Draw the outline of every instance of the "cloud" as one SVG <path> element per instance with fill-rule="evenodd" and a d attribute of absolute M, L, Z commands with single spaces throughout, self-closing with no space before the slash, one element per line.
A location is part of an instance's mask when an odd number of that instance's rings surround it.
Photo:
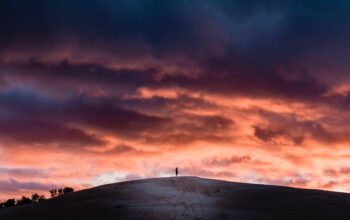
<path fill-rule="evenodd" d="M 78 129 L 66 127 L 62 125 L 52 122 L 48 122 L 37 120 L 14 118 L 11 119 L 7 118 L 2 118 L 0 128 L 0 135 L 4 140 L 8 140 L 12 142 L 26 144 L 44 144 L 57 143 L 89 146 L 90 145 L 102 145 L 106 143 L 93 135 L 86 134 L 84 131 Z"/>
<path fill-rule="evenodd" d="M 14 179 L 9 179 L 7 180 L 0 180 L 1 191 L 6 192 L 14 192 L 24 190 L 33 190 L 31 191 L 40 190 L 49 190 L 54 188 L 58 186 L 51 184 L 46 184 L 37 182 L 25 181 L 18 181 Z"/>
<path fill-rule="evenodd" d="M 12 72 L 22 72 L 21 76 L 32 81 L 36 79 L 56 83 L 58 88 L 66 87 L 73 83 L 75 85 L 81 82 L 80 91 L 115 90 L 120 93 L 133 91 L 138 85 L 159 87 L 178 86 L 206 92 L 212 92 L 229 95 L 269 96 L 271 95 L 284 98 L 309 99 L 317 98 L 328 89 L 301 67 L 291 64 L 289 51 L 294 51 L 294 47 L 288 48 L 292 40 L 289 36 L 285 36 L 281 31 L 290 31 L 283 26 L 298 21 L 293 10 L 302 15 L 311 23 L 312 19 L 308 13 L 313 10 L 307 6 L 304 12 L 298 4 L 283 4 L 278 7 L 272 4 L 255 6 L 248 10 L 245 4 L 230 4 L 226 7 L 237 7 L 251 12 L 246 15 L 235 11 L 235 15 L 230 14 L 220 5 L 210 1 L 197 5 L 172 1 L 166 4 L 138 1 L 132 5 L 123 1 L 114 4 L 93 2 L 83 7 L 77 4 L 59 3 L 56 8 L 44 3 L 32 10 L 36 12 L 27 22 L 36 28 L 41 37 L 50 43 L 57 36 L 66 41 L 72 41 L 70 37 L 64 37 L 64 35 L 72 35 L 79 39 L 78 43 L 66 43 L 58 48 L 67 48 L 68 52 L 58 51 L 50 45 L 51 53 L 57 53 L 56 57 L 50 60 L 43 60 L 41 54 L 28 55 L 27 59 L 15 59 L 24 49 L 17 52 L 5 51 L 3 69 Z M 141 54 L 142 58 L 136 60 L 147 60 L 145 65 L 140 65 L 133 69 L 124 60 L 118 70 L 113 70 L 109 66 L 120 66 L 117 61 L 105 63 L 105 57 L 98 54 L 108 54 L 112 57 L 128 56 L 130 60 L 136 59 L 134 54 Z M 124 41 L 132 36 L 139 36 L 137 40 L 152 48 L 144 53 L 135 53 L 129 48 L 125 51 L 121 45 L 134 45 Z M 67 16 L 78 22 L 68 23 L 64 19 L 46 14 L 47 10 L 57 13 L 67 7 L 71 9 Z M 43 42 L 31 37 L 29 32 L 17 33 L 12 29 L 17 36 L 28 36 L 27 46 L 39 42 L 44 49 Z M 136 18 L 124 13 L 121 8 L 131 12 L 135 11 L 141 16 Z M 23 25 L 17 17 L 10 20 L 11 26 Z M 228 47 L 227 52 L 217 55 L 218 47 Z M 53 22 L 53 26 L 57 25 L 62 33 L 55 33 L 56 29 L 43 21 Z M 277 42 L 281 48 L 270 49 L 270 45 Z M 25 11 L 31 5 L 21 4 L 19 8 Z M 83 45 L 88 45 L 93 51 L 82 51 Z M 83 21 L 89 23 L 90 29 L 78 24 Z M 166 28 L 165 21 L 172 23 L 172 29 Z M 13 10 L 16 6 L 8 2 L 9 11 Z M 91 10 L 95 12 L 95 20 L 89 17 Z M 108 46 L 97 44 L 103 38 Z M 87 54 L 95 54 L 89 58 L 83 58 Z M 185 62 L 189 57 L 193 61 L 189 64 Z M 149 13 L 153 10 L 160 10 L 159 13 Z M 16 40 L 12 43 L 21 49 Z M 208 41 L 215 45 L 208 48 Z M 208 5 L 214 8 L 208 13 Z M 157 81 L 153 80 L 157 72 Z M 179 11 L 174 11 L 175 4 Z M 290 76 L 297 72 L 297 77 Z M 4 16 L 12 16 L 5 12 Z M 243 43 L 250 38 L 249 43 Z M 76 15 L 73 11 L 80 11 Z M 196 16 L 204 19 L 195 19 Z M 72 55 L 77 52 L 79 56 Z M 106 16 L 110 12 L 112 16 Z M 318 32 L 323 30 L 319 27 Z M 267 37 L 265 32 L 269 32 Z M 244 39 L 239 38 L 244 35 Z M 83 57 L 80 61 L 78 57 Z"/>
<path fill-rule="evenodd" d="M 66 94 L 70 92 L 78 92 L 93 95 L 99 93 L 104 93 L 108 94 L 112 93 L 115 95 L 127 93 L 134 93 L 139 86 L 151 85 L 155 83 L 155 77 L 159 70 L 148 68 L 128 68 L 122 67 L 117 69 L 108 67 L 98 63 L 73 63 L 67 60 L 57 60 L 57 62 L 51 62 L 47 63 L 43 62 L 39 62 L 32 59 L 31 60 L 22 62 L 16 62 L 2 63 L 1 66 L 4 71 L 2 74 L 4 78 L 17 85 L 19 84 L 30 85 L 49 91 L 53 93 Z M 64 87 L 65 91 L 61 91 Z"/>
<path fill-rule="evenodd" d="M 205 93 L 210 92 L 230 96 L 236 96 L 243 95 L 257 97 L 267 97 L 273 95 L 280 98 L 305 99 L 317 99 L 327 92 L 327 87 L 318 83 L 315 79 L 306 74 L 301 78 L 294 80 L 290 80 L 279 74 L 273 67 L 259 66 L 251 66 L 249 61 L 246 63 L 228 55 L 219 59 L 215 58 L 200 62 L 200 66 L 196 67 L 200 73 L 195 76 L 191 75 L 177 74 L 168 74 L 166 68 L 154 67 L 143 67 L 131 68 L 127 67 L 113 68 L 97 63 L 87 63 L 77 64 L 64 60 L 58 60 L 55 62 L 46 63 L 33 60 L 21 62 L 7 62 L 0 64 L 4 71 L 3 77 L 13 84 L 31 85 L 53 93 L 65 94 L 78 91 L 87 95 L 104 94 L 112 94 L 115 96 L 122 96 L 126 94 L 134 95 L 140 87 L 159 88 L 184 88 Z"/>
<path fill-rule="evenodd" d="M 167 125 L 166 130 L 162 130 L 157 132 L 154 132 L 148 135 L 144 136 L 146 143 L 164 144 L 168 144 L 178 146 L 186 146 L 193 143 L 200 141 L 212 142 L 216 143 L 223 142 L 228 142 L 232 140 L 233 136 L 227 133 L 234 125 L 234 121 L 228 118 L 222 116 L 216 115 L 211 115 L 201 116 L 190 114 L 181 114 L 183 115 L 178 115 L 177 120 L 173 120 L 173 123 Z"/>
<path fill-rule="evenodd" d="M 112 148 L 99 153 L 106 155 L 113 155 L 111 156 L 120 155 L 125 155 L 123 154 L 130 155 L 138 155 L 142 156 L 156 154 L 160 153 L 156 151 L 155 151 L 140 149 L 135 148 L 135 147 L 123 144 L 118 144 L 120 145 L 115 146 Z"/>
<path fill-rule="evenodd" d="M 0 94 L 1 106 L 8 113 L 3 113 L 3 121 L 2 125 L 3 129 L 0 128 L 0 135 L 19 141 L 36 143 L 65 142 L 79 143 L 82 145 L 103 145 L 107 143 L 96 134 L 92 134 L 85 132 L 86 126 L 98 132 L 108 133 L 114 136 L 130 139 L 140 138 L 144 139 L 146 143 L 158 143 L 167 142 L 175 144 L 187 144 L 197 140 L 220 141 L 227 141 L 232 138 L 224 134 L 228 130 L 234 125 L 234 120 L 218 115 L 211 115 L 203 116 L 191 114 L 174 113 L 172 117 L 167 117 L 151 115 L 134 111 L 121 106 L 125 101 L 116 98 L 104 97 L 74 96 L 64 100 L 50 96 L 41 97 L 30 90 L 20 90 L 16 89 L 8 92 Z"/>
<path fill-rule="evenodd" d="M 2 101 L 1 107 L 6 111 L 1 118 L 0 135 L 25 142 L 33 142 L 68 141 L 89 145 L 102 145 L 104 141 L 98 139 L 97 135 L 88 134 L 80 129 L 68 125 L 74 123 L 78 126 L 87 126 L 96 129 L 108 132 L 114 132 L 118 135 L 131 135 L 144 130 L 150 130 L 158 128 L 168 121 L 166 118 L 145 115 L 131 110 L 124 109 L 113 103 L 113 99 L 95 98 L 77 96 L 67 100 L 61 101 L 56 99 L 44 98 L 38 96 L 34 93 L 15 90 L 11 92 L 0 94 L 0 98 Z"/>
<path fill-rule="evenodd" d="M 349 174 L 350 172 L 350 168 L 348 167 L 341 167 L 338 169 L 331 169 L 333 168 L 324 169 L 323 172 L 326 176 L 335 177 L 345 176 Z"/>
<path fill-rule="evenodd" d="M 16 168 L 0 167 L 0 173 L 2 176 L 17 177 L 46 177 L 47 175 L 42 170 L 33 168 Z"/>
<path fill-rule="evenodd" d="M 238 164 L 239 165 L 247 164 L 256 165 L 266 165 L 270 163 L 266 162 L 256 159 L 252 159 L 249 155 L 237 156 L 234 155 L 230 157 L 225 157 L 219 158 L 215 157 L 211 159 L 207 159 L 203 161 L 205 165 L 211 166 L 228 167 L 232 165 Z"/>
<path fill-rule="evenodd" d="M 266 122 L 259 125 L 254 126 L 254 136 L 262 141 L 267 142 L 273 142 L 282 144 L 284 140 L 295 145 L 302 145 L 305 141 L 310 140 L 315 140 L 319 142 L 328 144 L 331 143 L 337 143 L 348 142 L 349 140 L 347 137 L 346 132 L 333 132 L 325 128 L 321 121 L 303 120 L 297 119 L 297 116 L 294 114 L 281 114 L 265 111 L 263 110 L 258 112 L 265 121 Z"/>
<path fill-rule="evenodd" d="M 113 171 L 117 177 L 135 178 L 139 172 L 146 176 L 160 176 L 171 173 L 176 165 L 181 164 L 181 173 L 222 179 L 320 188 L 346 185 L 346 180 L 333 183 L 332 177 L 345 177 L 348 171 L 344 165 L 349 142 L 349 95 L 347 91 L 349 82 L 349 3 L 345 1 L 332 2 L 256 1 L 171 0 L 162 2 L 150 0 L 120 1 L 42 1 L 30 2 L 14 0 L 0 3 L 0 25 L 5 30 L 0 37 L 0 172 L 8 176 L 1 182 L 7 190 L 45 188 L 45 183 L 57 179 L 77 186 L 82 182 L 87 185 L 93 181 L 92 176 Z M 40 170 L 48 167 L 56 171 L 41 177 Z M 240 165 L 240 173 L 232 173 L 231 166 Z M 37 175 L 42 186 L 26 176 Z M 285 170 L 297 171 L 305 175 L 289 172 Z M 53 156 L 60 159 L 51 160 Z"/>
<path fill-rule="evenodd" d="M 279 134 L 279 132 L 271 130 L 272 129 L 264 129 L 257 126 L 255 128 L 254 135 L 258 138 L 264 141 L 269 141 L 274 137 L 278 136 Z"/>

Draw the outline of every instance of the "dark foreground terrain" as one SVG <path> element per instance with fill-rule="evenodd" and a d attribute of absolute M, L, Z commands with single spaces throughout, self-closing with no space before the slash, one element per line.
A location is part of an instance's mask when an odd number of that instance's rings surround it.
<path fill-rule="evenodd" d="M 147 219 L 151 220 L 174 219 L 280 219 L 350 219 L 350 194 L 322 191 L 263 185 L 237 183 L 192 177 L 174 177 L 170 178 L 157 178 L 124 182 L 106 185 L 81 191 L 35 204 L 31 204 L 0 210 L 0 220 L 18 219 L 53 220 L 86 220 L 97 219 L 101 220 L 108 219 L 120 220 L 129 219 Z"/>

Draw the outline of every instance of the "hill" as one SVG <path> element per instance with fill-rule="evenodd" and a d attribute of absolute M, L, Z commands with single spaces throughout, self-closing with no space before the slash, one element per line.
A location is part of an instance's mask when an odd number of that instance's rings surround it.
<path fill-rule="evenodd" d="M 81 220 L 106 219 L 147 219 L 151 220 L 174 219 L 275 219 L 350 219 L 350 194 L 316 190 L 312 190 L 266 185 L 239 183 L 193 177 L 171 177 L 167 178 L 156 178 L 123 182 L 105 185 L 77 192 L 34 204 L 30 204 L 11 208 L 0 209 L 0 219 L 13 220 L 11 219 L 62 220 L 76 219 Z"/>

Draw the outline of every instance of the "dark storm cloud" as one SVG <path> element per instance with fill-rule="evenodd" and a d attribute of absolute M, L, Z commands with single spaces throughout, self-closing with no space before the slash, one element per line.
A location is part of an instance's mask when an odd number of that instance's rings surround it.
<path fill-rule="evenodd" d="M 27 85 L 33 84 L 31 85 L 58 93 L 64 93 L 68 92 L 73 93 L 81 92 L 92 93 L 99 91 L 108 92 L 112 92 L 115 94 L 134 93 L 137 88 L 141 86 L 145 86 L 154 84 L 157 70 L 153 69 L 117 69 L 117 70 L 109 68 L 99 64 L 74 64 L 66 60 L 58 63 L 44 63 L 33 60 L 29 60 L 28 62 L 22 63 L 12 63 L 0 65 L 3 71 L 2 76 L 17 85 L 19 83 Z"/>
<path fill-rule="evenodd" d="M 69 1 L 52 2 L 42 1 L 27 2 L 23 1 L 9 1 L 3 4 L 1 18 L 2 25 L 7 31 L 2 35 L 0 40 L 4 48 L 18 47 L 22 44 L 26 46 L 53 46 L 67 35 L 77 37 L 80 47 L 101 47 L 100 41 L 104 41 L 105 46 L 101 50 L 133 57 L 141 54 L 132 55 L 135 51 L 130 50 L 131 44 L 123 47 L 123 43 L 132 38 L 143 42 L 151 47 L 152 56 L 164 60 L 178 56 L 191 57 L 195 63 L 211 62 L 213 58 L 221 60 L 222 56 L 228 61 L 219 63 L 225 70 L 227 63 L 232 62 L 236 63 L 242 62 L 246 64 L 239 75 L 262 76 L 257 80 L 273 77 L 272 81 L 279 82 L 279 75 L 268 75 L 278 65 L 284 66 L 289 78 L 295 77 L 302 81 L 307 70 L 308 63 L 299 64 L 301 56 L 305 53 L 310 59 L 306 61 L 314 64 L 318 55 L 313 53 L 313 49 L 320 48 L 335 50 L 338 45 L 349 46 L 345 36 L 349 33 L 347 26 L 349 19 L 347 12 L 349 5 L 346 1 L 339 1 L 335 2 L 323 1 L 314 4 L 310 1 L 297 2 L 293 1 L 286 1 L 282 2 L 270 1 L 259 2 L 253 1 L 200 1 L 196 2 L 178 1 L 168 1 L 164 2 L 154 1 L 77 1 L 73 2 Z M 341 58 L 346 55 L 346 50 L 339 48 L 339 56 L 328 59 L 332 63 L 337 62 L 346 65 Z M 224 52 L 217 54 L 218 47 L 223 47 Z M 328 57 L 321 56 L 322 61 L 327 61 Z M 241 80 L 236 76 L 229 79 Z M 292 82 L 289 90 L 295 87 Z M 255 67 L 253 74 L 250 67 Z"/>
<path fill-rule="evenodd" d="M 0 137 L 4 140 L 17 143 L 34 144 L 56 143 L 58 142 L 70 144 L 85 145 L 103 145 L 105 142 L 96 137 L 87 134 L 83 131 L 75 128 L 70 128 L 55 122 L 48 122 L 44 120 L 34 120 L 26 118 L 0 118 L 1 123 L 0 128 Z"/>
<path fill-rule="evenodd" d="M 302 145 L 305 141 L 310 140 L 315 140 L 324 143 L 328 144 L 335 143 L 342 143 L 349 142 L 348 133 L 343 131 L 344 132 L 335 132 L 330 129 L 325 128 L 322 121 L 298 120 L 296 114 L 281 114 L 260 110 L 258 111 L 266 123 L 259 125 L 254 126 L 254 133 L 255 137 L 265 142 L 278 143 L 282 144 L 284 142 L 280 140 L 280 138 L 289 141 L 295 145 Z M 326 118 L 323 120 L 327 122 Z"/>
<path fill-rule="evenodd" d="M 187 116 L 191 118 L 190 123 L 183 122 L 179 127 L 182 131 L 195 130 L 202 132 L 200 133 L 207 133 L 214 132 L 217 130 L 221 130 L 219 129 L 226 130 L 230 128 L 230 127 L 234 125 L 234 122 L 230 119 L 218 115 L 208 116 L 204 116 L 188 115 L 190 116 Z"/>
<path fill-rule="evenodd" d="M 103 143 L 75 128 L 70 128 L 65 125 L 75 123 L 78 125 L 86 126 L 125 135 L 159 128 L 163 124 L 169 119 L 146 115 L 119 107 L 113 98 L 96 98 L 80 96 L 76 96 L 66 100 L 53 99 L 47 96 L 41 96 L 29 90 L 22 90 L 16 89 L 8 92 L 0 94 L 0 106 L 4 111 L 1 116 L 1 120 L 0 133 L 8 137 L 12 137 L 20 136 L 19 140 L 32 141 L 42 141 L 55 139 L 69 140 L 88 143 L 99 144 Z"/>
<path fill-rule="evenodd" d="M 35 2 L 15 1 L 11 1 L 4 3 L 1 11 L 1 17 L 2 25 L 7 31 L 1 38 L 1 42 L 3 47 L 13 44 L 28 47 L 42 46 L 46 47 L 54 45 L 53 41 L 59 42 L 67 36 L 78 37 L 80 46 L 101 46 L 100 42 L 104 41 L 107 43 L 103 43 L 105 51 L 118 51 L 128 56 L 137 55 L 137 47 L 134 52 L 129 50 L 130 46 L 123 46 L 123 42 L 125 43 L 130 42 L 130 39 L 138 39 L 143 40 L 147 43 L 153 45 L 153 51 L 156 56 L 162 56 L 168 53 L 172 53 L 176 50 L 180 51 L 191 45 L 195 44 L 197 34 L 191 21 L 187 17 L 195 5 L 186 4 L 185 1 L 169 1 L 165 2 L 155 1 L 108 1 L 69 1 L 49 2 L 40 0 Z"/>
<path fill-rule="evenodd" d="M 347 51 L 341 48 L 348 48 L 349 4 L 345 1 L 330 2 L 322 1 L 315 4 L 311 1 L 296 2 L 292 1 L 279 2 L 275 1 L 165 1 L 67 1 L 51 2 L 38 0 L 29 2 L 16 0 L 1 3 L 0 23 L 6 31 L 0 36 L 1 58 L 0 86 L 11 91 L 17 87 L 27 87 L 43 97 L 25 96 L 14 93 L 0 93 L 0 99 L 4 123 L 1 130 L 2 134 L 13 139 L 17 136 L 24 141 L 41 142 L 65 137 L 74 142 L 100 144 L 104 142 L 78 128 L 69 127 L 69 123 L 115 133 L 121 136 L 129 137 L 136 135 L 149 143 L 176 142 L 189 144 L 192 140 L 229 141 L 231 137 L 213 132 L 231 128 L 231 122 L 224 119 L 206 117 L 202 119 L 180 115 L 184 120 L 177 123 L 172 117 L 145 114 L 136 110 L 147 105 L 146 100 L 129 97 L 136 94 L 141 87 L 170 89 L 176 87 L 205 93 L 256 97 L 292 99 L 307 101 L 326 101 L 323 96 L 330 87 L 314 72 L 319 68 L 345 68 Z M 296 128 L 300 126 L 312 136 L 325 141 L 339 141 L 318 122 L 299 122 L 287 119 L 286 124 L 292 127 L 293 134 L 277 126 L 269 127 L 255 126 L 255 137 L 267 142 L 279 136 L 286 136 L 296 144 L 302 143 L 305 138 Z M 165 111 L 171 104 L 181 108 L 189 106 L 195 101 L 199 107 L 201 99 L 190 99 L 183 96 L 174 100 L 152 98 L 153 107 Z M 145 64 L 130 68 L 126 63 L 130 61 L 146 59 Z M 105 60 L 101 53 L 116 58 L 113 62 Z M 65 96 L 64 100 L 52 100 L 50 96 Z M 170 66 L 175 63 L 177 69 L 170 71 Z M 158 134 L 160 130 L 167 131 L 164 135 Z M 152 64 L 146 62 L 148 58 L 154 60 Z M 38 138 L 41 133 L 47 137 Z M 332 56 L 324 51 L 332 51 Z M 129 98 L 121 100 L 122 95 Z"/>
<path fill-rule="evenodd" d="M 234 126 L 234 121 L 228 118 L 217 115 L 207 116 L 200 116 L 189 114 L 183 114 L 179 115 L 175 115 L 172 123 L 167 126 L 167 130 L 162 130 L 161 132 L 157 132 L 143 136 L 146 143 L 155 144 L 169 144 L 177 146 L 186 146 L 192 143 L 199 141 L 204 141 L 214 143 L 228 142 L 232 141 L 233 136 L 226 133 L 231 130 Z"/>
<path fill-rule="evenodd" d="M 258 63 L 248 62 L 244 63 L 234 57 L 229 58 L 222 58 L 218 60 L 210 60 L 208 64 L 204 64 L 207 68 L 203 70 L 203 74 L 199 77 L 194 79 L 183 76 L 168 77 L 164 79 L 164 82 L 169 84 L 181 86 L 205 92 L 213 92 L 217 94 L 231 95 L 244 95 L 254 97 L 269 97 L 273 96 L 279 98 L 288 98 L 305 100 L 311 100 L 319 97 L 326 92 L 326 87 L 320 84 L 314 79 L 307 75 L 302 78 L 294 80 L 289 80 L 280 75 L 271 67 L 266 67 L 264 63 L 260 67 Z"/>
<path fill-rule="evenodd" d="M 258 138 L 264 141 L 269 141 L 274 137 L 278 136 L 281 132 L 275 131 L 271 129 L 264 129 L 257 126 L 256 125 L 254 135 Z"/>
<path fill-rule="evenodd" d="M 174 87 L 187 88 L 195 91 L 210 92 L 227 95 L 246 95 L 256 97 L 268 97 L 272 95 L 283 98 L 291 98 L 312 100 L 319 97 L 326 92 L 326 87 L 319 84 L 313 79 L 306 75 L 304 78 L 292 81 L 286 79 L 271 68 L 265 66 L 255 67 L 248 63 L 244 63 L 239 60 L 231 61 L 227 57 L 222 59 L 211 60 L 210 63 L 203 64 L 202 71 L 199 77 L 193 77 L 181 75 L 167 75 L 158 79 L 159 75 L 163 74 L 161 70 L 152 68 L 146 69 L 113 69 L 97 64 L 75 64 L 64 61 L 54 64 L 48 64 L 39 62 L 32 60 L 26 63 L 19 63 L 1 64 L 3 70 L 2 77 L 13 85 L 30 85 L 59 94 L 72 93 L 86 93 L 89 95 L 100 92 L 117 95 L 130 94 L 135 94 L 140 87 L 161 88 L 170 88 Z"/>
<path fill-rule="evenodd" d="M 56 60 L 56 63 L 29 62 L 31 58 L 41 60 L 47 50 L 43 50 L 43 54 L 29 54 L 25 62 L 12 64 L 12 70 L 21 72 L 21 77 L 30 82 L 39 81 L 42 87 L 47 82 L 54 86 L 85 91 L 89 85 L 96 90 L 113 90 L 119 92 L 132 92 L 140 86 L 161 87 L 178 86 L 206 92 L 213 92 L 230 95 L 271 96 L 313 100 L 319 97 L 328 90 L 324 79 L 326 75 L 317 70 L 323 67 L 333 73 L 346 66 L 347 50 L 341 49 L 349 46 L 346 36 L 350 35 L 347 26 L 350 16 L 346 13 L 350 5 L 345 1 L 330 2 L 322 1 L 315 4 L 311 1 L 296 2 L 292 1 L 279 2 L 275 1 L 258 2 L 254 1 L 168 1 L 164 2 L 154 1 L 77 1 L 73 2 L 67 1 L 54 2 L 40 1 L 30 2 L 12 1 L 3 4 L 0 20 L 8 30 L 0 37 L 4 50 L 27 51 L 26 47 L 34 47 L 36 51 L 47 47 L 54 51 L 68 47 L 71 37 L 75 39 L 73 48 L 78 54 L 67 57 L 87 64 L 74 65 L 71 61 Z M 127 69 L 113 70 L 100 65 L 106 61 L 95 58 L 79 60 L 81 48 L 91 48 L 91 50 L 84 49 L 85 53 L 108 54 L 112 57 L 128 57 L 127 60 L 132 60 L 136 57 L 151 57 L 159 63 L 150 69 Z M 192 67 L 200 71 L 195 76 L 173 75 L 154 80 L 157 72 L 167 74 L 164 64 L 175 63 L 179 68 L 176 73 L 190 72 Z M 151 50 L 144 51 L 132 46 L 138 44 L 147 46 Z M 6 56 L 6 51 L 3 56 L 5 60 L 15 59 L 17 55 Z M 189 60 L 189 64 L 178 63 L 179 58 Z M 325 51 L 332 51 L 332 56 Z"/>
<path fill-rule="evenodd" d="M 5 80 L 1 75 L 0 78 L 0 90 L 4 88 L 5 88 L 6 85 L 7 87 L 7 82 Z"/>
<path fill-rule="evenodd" d="M 10 179 L 8 180 L 0 180 L 0 187 L 1 191 L 8 192 L 15 192 L 23 190 L 49 190 L 54 188 L 58 186 L 51 184 L 45 184 L 37 182 L 25 181 L 19 181 L 14 179 Z"/>
<path fill-rule="evenodd" d="M 189 110 L 199 110 L 197 109 L 206 110 L 214 110 L 220 107 L 219 105 L 205 100 L 201 97 L 191 97 L 191 93 L 179 93 L 176 98 L 167 98 L 161 97 L 156 95 L 151 98 L 133 98 L 125 99 L 121 100 L 122 105 L 132 109 L 140 109 L 144 108 L 156 112 L 158 111 L 163 112 L 169 111 L 169 109 L 173 109 L 174 111 Z"/>
<path fill-rule="evenodd" d="M 104 145 L 106 142 L 97 135 L 84 132 L 87 127 L 98 131 L 111 134 L 120 137 L 131 139 L 137 138 L 143 140 L 147 143 L 164 143 L 187 144 L 200 140 L 204 140 L 213 142 L 220 141 L 228 141 L 232 138 L 224 133 L 234 126 L 234 122 L 230 119 L 217 115 L 202 116 L 173 112 L 171 117 L 164 117 L 145 114 L 129 109 L 122 107 L 124 101 L 116 98 L 104 97 L 73 96 L 67 99 L 54 98 L 50 96 L 37 94 L 31 90 L 18 88 L 6 92 L 0 93 L 0 117 L 1 121 L 0 130 L 0 136 L 14 141 L 26 143 L 61 143 L 80 144 L 81 146 L 92 145 Z"/>

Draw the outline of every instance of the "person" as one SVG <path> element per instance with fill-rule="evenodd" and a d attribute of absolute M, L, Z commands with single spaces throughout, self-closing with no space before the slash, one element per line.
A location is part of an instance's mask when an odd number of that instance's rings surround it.
<path fill-rule="evenodd" d="M 176 176 L 178 176 L 178 170 L 177 166 L 175 170 Z"/>

